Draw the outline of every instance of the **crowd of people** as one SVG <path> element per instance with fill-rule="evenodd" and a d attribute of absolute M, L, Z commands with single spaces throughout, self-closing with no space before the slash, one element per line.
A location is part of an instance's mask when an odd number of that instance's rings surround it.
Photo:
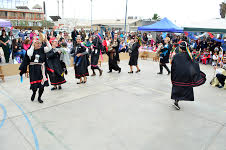
<path fill-rule="evenodd" d="M 217 71 L 220 68 L 225 69 L 217 72 L 214 84 L 221 88 L 225 86 L 225 82 L 226 76 L 224 71 L 226 68 L 226 60 L 225 47 L 224 43 L 214 41 L 209 37 L 203 37 L 196 40 L 190 39 L 184 34 L 179 35 L 173 34 L 167 34 L 165 37 L 158 33 L 155 38 L 149 33 L 134 32 L 128 33 L 113 30 L 104 32 L 102 36 L 98 31 L 86 33 L 84 29 L 79 31 L 75 28 L 71 33 L 63 32 L 57 33 L 54 29 L 50 32 L 44 32 L 40 30 L 37 32 L 33 31 L 28 35 L 23 29 L 19 33 L 19 38 L 15 39 L 11 33 L 7 34 L 3 29 L 0 39 L 1 46 L 3 50 L 6 63 L 9 63 L 10 55 L 19 62 L 22 62 L 20 66 L 20 76 L 29 71 L 27 69 L 29 65 L 30 84 L 31 84 L 30 88 L 33 92 L 30 100 L 34 101 L 36 93 L 39 90 L 38 102 L 43 103 L 41 97 L 44 91 L 44 87 L 49 85 L 49 79 L 52 86 L 51 90 L 62 89 L 62 84 L 66 83 L 64 76 L 68 74 L 67 67 L 71 66 L 71 57 L 73 58 L 73 62 L 75 73 L 75 78 L 79 80 L 78 84 L 85 84 L 89 75 L 88 67 L 91 66 L 92 74 L 91 76 L 96 76 L 95 70 L 99 70 L 99 75 L 102 76 L 103 71 L 98 64 L 99 59 L 105 52 L 108 56 L 108 61 L 109 69 L 108 73 L 112 73 L 113 70 L 120 73 L 121 69 L 119 65 L 120 59 L 119 54 L 120 52 L 129 53 L 130 59 L 128 64 L 130 67 L 129 74 L 134 74 L 133 66 L 136 66 L 136 73 L 142 72 L 138 65 L 139 51 L 140 47 L 151 47 L 152 52 L 155 52 L 158 58 L 160 71 L 159 75 L 163 74 L 163 66 L 171 77 L 173 86 L 172 97 L 175 101 L 174 105 L 178 109 L 180 108 L 178 104 L 179 100 L 194 100 L 192 87 L 198 86 L 206 83 L 205 74 L 200 71 L 198 65 L 193 65 L 198 73 L 195 75 L 199 81 L 194 81 L 188 75 L 187 78 L 188 83 L 180 82 L 186 79 L 184 75 L 180 77 L 175 75 L 183 69 L 183 65 L 175 65 L 184 61 L 184 65 L 197 64 L 193 62 L 199 62 L 205 64 L 212 64 Z M 171 70 L 168 68 L 167 63 L 171 63 L 172 65 Z M 185 94 L 191 95 L 186 98 Z M 174 59 L 175 54 L 177 57 Z"/>

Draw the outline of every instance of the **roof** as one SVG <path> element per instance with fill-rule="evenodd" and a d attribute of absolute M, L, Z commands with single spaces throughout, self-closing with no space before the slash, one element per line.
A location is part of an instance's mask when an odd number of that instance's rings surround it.
<path fill-rule="evenodd" d="M 125 20 L 123 19 L 113 19 L 115 20 L 111 19 L 107 19 L 103 20 L 95 20 L 93 21 L 93 25 L 104 25 L 108 26 L 113 25 L 124 25 L 125 24 Z M 138 19 L 127 19 L 127 24 L 129 24 L 139 21 Z"/>
<path fill-rule="evenodd" d="M 42 7 L 38 4 L 36 4 L 36 5 L 31 8 L 33 9 L 42 9 Z"/>
<path fill-rule="evenodd" d="M 39 10 L 34 10 L 20 9 L 10 9 L 4 8 L 0 8 L 0 11 L 15 12 L 19 12 L 32 13 L 37 13 L 44 14 L 44 12 Z"/>
<path fill-rule="evenodd" d="M 192 23 L 191 25 L 187 25 L 184 27 L 184 31 L 203 32 L 213 32 L 222 33 L 226 33 L 226 19 L 223 19 L 219 18 L 217 19 L 213 19 L 197 22 Z"/>
<path fill-rule="evenodd" d="M 143 31 L 148 31 L 163 32 L 174 32 L 178 33 L 179 31 L 179 33 L 183 32 L 183 29 L 179 27 L 174 24 L 169 20 L 166 18 L 164 18 L 158 22 L 155 23 L 151 25 L 144 26 L 138 27 L 138 30 Z"/>
<path fill-rule="evenodd" d="M 16 6 L 17 9 L 24 9 L 28 10 L 30 9 L 26 6 Z"/>
<path fill-rule="evenodd" d="M 57 21 L 62 18 L 59 16 L 48 16 L 54 21 Z"/>

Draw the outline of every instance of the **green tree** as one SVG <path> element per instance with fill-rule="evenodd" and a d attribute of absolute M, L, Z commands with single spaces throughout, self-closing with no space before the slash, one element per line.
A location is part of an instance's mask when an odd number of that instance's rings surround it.
<path fill-rule="evenodd" d="M 156 13 L 155 13 L 152 18 L 152 20 L 156 20 L 157 21 L 161 20 L 160 16 Z"/>

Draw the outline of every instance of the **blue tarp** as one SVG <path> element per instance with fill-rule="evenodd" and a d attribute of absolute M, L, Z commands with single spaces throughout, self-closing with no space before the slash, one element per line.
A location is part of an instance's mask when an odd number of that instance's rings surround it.
<path fill-rule="evenodd" d="M 172 32 L 181 33 L 183 32 L 183 28 L 181 28 L 172 23 L 171 21 L 166 18 L 164 18 L 160 21 L 155 23 L 155 24 L 144 26 L 138 27 L 138 30 L 143 31 L 148 31 L 163 32 Z"/>

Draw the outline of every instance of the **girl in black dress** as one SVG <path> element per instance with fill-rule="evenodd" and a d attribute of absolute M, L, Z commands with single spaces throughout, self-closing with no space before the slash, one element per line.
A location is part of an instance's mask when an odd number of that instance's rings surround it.
<path fill-rule="evenodd" d="M 62 52 L 57 48 L 56 47 L 58 46 L 58 42 L 56 38 L 55 40 L 52 41 L 52 47 L 51 51 L 50 51 L 46 54 L 48 67 L 47 69 L 49 76 L 51 85 L 55 86 L 50 90 L 57 90 L 57 85 L 59 90 L 63 89 L 62 88 L 61 85 L 65 83 L 66 83 L 66 81 L 64 77 L 64 71 L 66 70 L 66 66 L 64 64 L 60 59 L 61 55 Z M 67 72 L 66 73 L 67 75 Z"/>
<path fill-rule="evenodd" d="M 171 99 L 175 101 L 174 104 L 175 108 L 179 110 L 180 109 L 179 102 L 180 101 L 194 101 L 194 97 L 193 88 L 201 85 L 205 83 L 206 81 L 206 75 L 202 72 L 201 72 L 199 67 L 199 63 L 194 60 L 188 50 L 188 47 L 186 42 L 181 42 L 180 47 L 180 49 L 181 53 L 176 54 L 173 58 L 172 62 L 171 71 L 172 71 L 171 76 L 172 88 Z"/>
<path fill-rule="evenodd" d="M 160 66 L 159 64 L 160 68 L 160 72 L 157 74 L 163 74 L 163 67 L 168 71 L 168 75 L 171 73 L 169 69 L 166 64 L 169 63 L 169 58 L 170 52 L 172 48 L 170 44 L 169 45 L 170 39 L 169 37 L 166 37 L 164 41 L 165 43 L 165 44 L 161 50 L 160 59 Z"/>
<path fill-rule="evenodd" d="M 42 45 L 41 41 L 37 40 L 38 41 L 34 40 L 32 46 L 28 49 L 23 61 L 20 67 L 19 68 L 21 77 L 24 73 L 28 72 L 27 71 L 27 66 L 29 66 L 30 87 L 30 88 L 33 92 L 32 96 L 31 97 L 31 101 L 34 101 L 37 90 L 39 89 L 39 93 L 38 100 L 39 103 L 43 103 L 43 101 L 41 98 L 42 95 L 44 91 L 44 87 L 49 86 L 46 70 L 46 53 L 50 51 L 52 48 L 46 37 L 45 40 L 46 44 L 47 42 L 47 47 L 42 47 Z"/>
<path fill-rule="evenodd" d="M 72 58 L 73 56 L 75 60 L 74 61 L 75 65 L 74 63 L 75 77 L 78 79 L 80 79 L 80 82 L 76 83 L 79 84 L 86 83 L 87 81 L 87 76 L 89 76 L 88 67 L 90 64 L 88 57 L 89 57 L 88 52 L 87 52 L 85 47 L 81 45 L 81 37 L 79 36 L 77 36 L 76 40 L 76 44 L 74 48 L 73 48 L 71 52 Z"/>
<path fill-rule="evenodd" d="M 138 37 L 135 38 L 135 43 L 133 44 L 131 49 L 129 50 L 130 56 L 129 64 L 130 68 L 130 72 L 127 72 L 131 74 L 133 73 L 133 66 L 136 66 L 137 69 L 136 73 L 140 72 L 141 70 L 139 68 L 138 64 L 139 52 L 139 48 L 140 46 Z"/>

